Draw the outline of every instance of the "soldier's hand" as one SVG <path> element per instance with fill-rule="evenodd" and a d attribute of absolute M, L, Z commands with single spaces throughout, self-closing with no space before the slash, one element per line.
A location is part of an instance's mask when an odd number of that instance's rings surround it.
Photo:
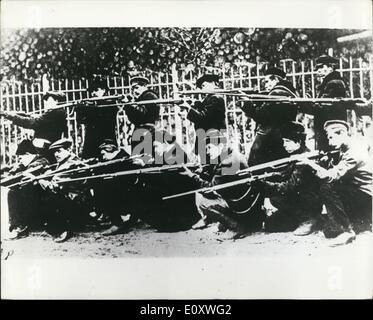
<path fill-rule="evenodd" d="M 11 111 L 0 111 L 0 116 L 7 118 L 11 117 L 17 114 L 15 113 L 17 112 Z"/>
<path fill-rule="evenodd" d="M 123 103 L 127 103 L 133 101 L 133 97 L 129 95 L 127 95 L 125 96 L 121 99 L 122 104 Z"/>
<path fill-rule="evenodd" d="M 46 180 L 42 179 L 38 181 L 39 184 L 43 190 L 46 190 L 50 188 L 50 182 Z"/>
<path fill-rule="evenodd" d="M 262 208 L 264 209 L 268 217 L 269 216 L 271 215 L 278 210 L 278 208 L 274 207 L 269 198 L 265 198 L 264 201 Z"/>
<path fill-rule="evenodd" d="M 137 158 L 133 160 L 133 164 L 143 167 L 145 166 L 145 164 L 144 160 L 140 158 Z"/>
<path fill-rule="evenodd" d="M 35 175 L 31 174 L 33 173 L 26 172 L 23 174 L 24 178 L 31 179 L 35 178 Z"/>
<path fill-rule="evenodd" d="M 192 177 L 195 175 L 190 169 L 183 165 L 182 168 L 183 166 L 183 171 L 180 172 L 180 174 L 185 176 Z"/>

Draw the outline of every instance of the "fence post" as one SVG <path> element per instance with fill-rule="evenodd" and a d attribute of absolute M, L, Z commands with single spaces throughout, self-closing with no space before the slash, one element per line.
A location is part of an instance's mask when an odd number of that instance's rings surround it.
<path fill-rule="evenodd" d="M 183 145 L 183 138 L 182 140 L 183 133 L 183 129 L 182 120 L 180 114 L 180 107 L 176 104 L 174 104 L 173 109 L 174 107 L 175 119 L 175 130 L 176 142 L 181 145 Z M 178 89 L 177 82 L 178 84 L 178 73 L 176 68 L 176 64 L 175 63 L 171 65 L 172 85 L 172 92 L 174 100 L 179 98 Z"/>
<path fill-rule="evenodd" d="M 41 84 L 42 86 L 42 90 L 43 94 L 47 92 L 48 91 L 50 91 L 50 84 L 49 80 L 47 76 L 47 74 L 43 74 L 42 78 L 42 82 Z"/>

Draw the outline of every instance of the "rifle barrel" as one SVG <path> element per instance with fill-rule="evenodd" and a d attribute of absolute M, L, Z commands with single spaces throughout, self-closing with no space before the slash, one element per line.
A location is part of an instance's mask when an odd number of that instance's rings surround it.
<path fill-rule="evenodd" d="M 249 88 L 239 88 L 235 89 L 220 89 L 208 91 L 197 90 L 193 90 L 177 91 L 176 93 L 180 95 L 186 95 L 193 94 L 191 95 L 198 94 L 225 94 L 227 95 L 236 93 L 237 94 L 241 93 L 239 92 L 244 92 L 246 91 L 254 93 L 254 92 L 257 93 L 258 92 L 254 90 Z"/>
<path fill-rule="evenodd" d="M 238 171 L 237 174 L 240 175 L 251 173 L 257 171 L 268 169 L 273 169 L 282 165 L 295 161 L 299 161 L 300 159 L 304 159 L 306 158 L 311 159 L 325 154 L 318 152 L 320 151 L 310 151 L 312 152 L 308 152 L 301 154 L 295 155 L 288 157 L 268 162 L 252 166 L 252 167 Z"/>
<path fill-rule="evenodd" d="M 241 179 L 226 183 L 220 184 L 214 186 L 201 188 L 173 195 L 163 197 L 162 200 L 166 200 L 184 196 L 196 193 L 203 192 L 209 192 L 223 189 L 243 184 L 255 181 L 256 180 L 267 178 L 272 176 L 276 173 L 266 173 L 259 175 Z"/>
<path fill-rule="evenodd" d="M 58 181 L 57 183 L 61 184 L 62 183 L 66 183 L 76 181 L 104 178 L 109 179 L 129 175 L 137 175 L 145 173 L 152 173 L 172 170 L 175 169 L 180 169 L 184 167 L 195 167 L 198 165 L 194 164 L 181 164 L 183 165 L 177 164 L 179 165 L 170 165 L 158 167 L 154 167 L 146 168 L 131 170 L 121 171 L 113 173 L 108 173 L 97 175 L 80 177 L 76 178 L 69 178 Z"/>
<path fill-rule="evenodd" d="M 367 104 L 371 102 L 363 98 L 296 98 L 280 96 L 268 95 L 247 95 L 245 96 L 249 99 L 244 99 L 237 101 L 239 102 L 254 101 L 263 101 L 261 102 L 270 101 L 276 101 L 295 102 L 300 103 L 304 102 L 311 103 L 326 103 L 347 102 L 351 102 Z"/>

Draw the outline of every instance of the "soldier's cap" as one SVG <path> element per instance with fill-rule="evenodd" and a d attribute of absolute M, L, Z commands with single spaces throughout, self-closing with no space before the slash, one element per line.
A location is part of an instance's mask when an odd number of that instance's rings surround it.
<path fill-rule="evenodd" d="M 60 102 L 64 100 L 65 98 L 65 94 L 63 92 L 59 91 L 47 91 L 43 96 L 43 100 L 47 100 L 50 96 L 51 97 L 56 100 Z"/>
<path fill-rule="evenodd" d="M 348 132 L 350 128 L 349 124 L 346 121 L 342 120 L 329 120 L 324 123 L 324 129 L 325 131 L 336 130 L 345 130 Z"/>
<path fill-rule="evenodd" d="M 326 66 L 334 65 L 338 64 L 339 60 L 328 55 L 322 55 L 316 59 L 316 63 L 315 70 L 316 70 L 323 67 L 323 65 L 328 65 Z"/>
<path fill-rule="evenodd" d="M 98 146 L 99 150 L 106 149 L 104 150 L 109 150 L 113 151 L 118 149 L 118 147 L 117 142 L 112 139 L 106 139 L 102 141 L 102 143 Z"/>
<path fill-rule="evenodd" d="M 293 141 L 304 141 L 306 138 L 306 131 L 304 125 L 301 123 L 296 121 L 293 121 L 286 123 L 280 128 L 281 136 L 281 137 L 285 139 L 289 139 Z"/>
<path fill-rule="evenodd" d="M 106 79 L 102 78 L 96 78 L 94 79 L 93 79 L 89 87 L 89 91 L 91 92 L 96 91 L 99 89 L 109 90 L 108 85 Z"/>
<path fill-rule="evenodd" d="M 271 67 L 267 69 L 264 74 L 265 76 L 270 75 L 274 75 L 279 77 L 283 79 L 286 77 L 286 73 L 282 70 L 279 68 L 275 67 Z"/>
<path fill-rule="evenodd" d="M 205 82 L 213 82 L 218 83 L 220 78 L 219 77 L 218 75 L 214 74 L 204 74 L 204 75 L 197 79 L 196 84 L 197 88 L 202 88 L 202 84 Z"/>
<path fill-rule="evenodd" d="M 36 154 L 37 152 L 37 151 L 34 146 L 31 140 L 24 140 L 19 143 L 19 144 L 16 151 L 16 155 L 24 155 L 27 153 Z"/>
<path fill-rule="evenodd" d="M 69 149 L 71 147 L 72 143 L 71 139 L 63 138 L 56 141 L 49 146 L 49 150 L 52 151 L 54 151 L 60 148 L 67 149 Z"/>
<path fill-rule="evenodd" d="M 145 77 L 141 76 L 136 76 L 130 79 L 130 84 L 131 86 L 135 84 L 139 84 L 140 86 L 144 86 L 149 84 L 149 80 Z"/>

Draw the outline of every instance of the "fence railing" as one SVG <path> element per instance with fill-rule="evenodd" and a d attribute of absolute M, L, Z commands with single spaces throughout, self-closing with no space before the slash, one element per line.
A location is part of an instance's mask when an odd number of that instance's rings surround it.
<path fill-rule="evenodd" d="M 28 113 L 42 113 L 44 109 L 42 98 L 43 93 L 49 90 L 58 90 L 65 93 L 68 101 L 77 100 L 89 97 L 89 81 L 85 79 L 50 79 L 43 77 L 42 81 L 29 84 L 18 82 L 0 82 L 1 89 L 0 106 L 1 110 L 16 111 Z M 149 87 L 155 91 L 161 99 L 178 98 L 178 91 L 194 89 L 196 79 L 202 74 L 203 70 L 194 70 L 190 71 L 180 70 L 174 65 L 169 73 L 147 71 L 146 75 L 150 81 Z M 350 59 L 346 61 L 341 59 L 338 70 L 348 84 L 349 96 L 354 98 L 363 97 L 370 100 L 373 90 L 373 55 L 368 61 Z M 243 153 L 248 153 L 253 139 L 255 123 L 252 119 L 248 119 L 242 111 L 235 97 L 225 96 L 227 133 L 230 140 L 242 146 Z M 223 67 L 219 69 L 221 80 L 221 87 L 225 89 L 251 89 L 263 91 L 262 80 L 264 76 L 262 70 L 258 65 L 244 64 L 227 68 Z M 179 106 L 172 104 L 163 104 L 161 108 L 161 114 L 158 125 L 174 134 L 177 141 L 187 149 L 191 150 L 195 137 L 193 126 L 186 118 L 186 114 L 180 111 Z M 296 62 L 292 60 L 282 60 L 279 65 L 287 74 L 287 79 L 293 83 L 302 97 L 316 97 L 318 81 L 314 69 L 314 64 L 312 60 L 308 61 Z M 1 164 L 10 164 L 16 161 L 15 153 L 17 145 L 23 138 L 32 136 L 32 131 L 18 127 L 6 120 L 2 119 L 0 128 L 1 132 L 0 145 L 1 156 L 0 160 Z M 131 134 L 133 127 L 127 118 L 124 110 L 119 107 L 117 119 L 117 142 L 129 152 Z M 69 108 L 67 117 L 68 129 L 68 135 L 73 139 L 75 151 L 79 155 L 84 137 L 84 125 L 78 124 L 74 110 Z M 126 94 L 130 92 L 129 77 L 108 77 L 107 82 L 110 90 L 109 94 Z M 370 118 L 357 119 L 355 115 L 351 112 L 350 121 L 354 130 L 366 135 L 371 122 Z M 305 116 L 299 113 L 299 119 L 305 123 L 312 133 L 312 116 Z"/>

